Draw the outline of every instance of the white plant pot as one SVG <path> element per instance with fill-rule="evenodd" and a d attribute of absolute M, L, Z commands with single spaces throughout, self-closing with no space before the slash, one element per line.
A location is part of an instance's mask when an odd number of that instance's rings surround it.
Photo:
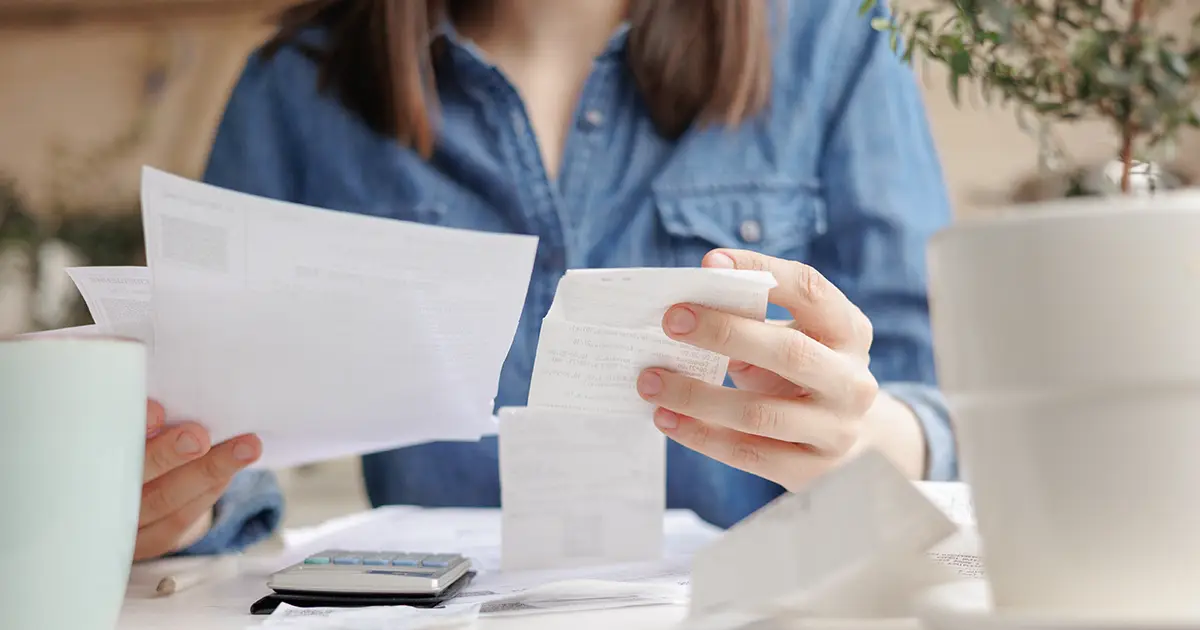
<path fill-rule="evenodd" d="M 1200 616 L 1200 191 L 1183 191 L 1154 197 L 1068 200 L 1023 207 L 1003 216 L 958 223 L 935 237 L 929 249 L 931 310 L 940 383 L 948 398 L 960 450 L 962 474 L 972 487 L 986 568 L 997 608 L 1026 611 L 1085 612 L 1104 617 Z"/>

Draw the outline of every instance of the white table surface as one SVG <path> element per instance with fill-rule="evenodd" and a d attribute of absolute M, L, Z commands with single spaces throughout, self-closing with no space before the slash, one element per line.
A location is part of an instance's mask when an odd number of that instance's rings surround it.
<path fill-rule="evenodd" d="M 152 589 L 158 578 L 139 582 L 138 575 L 142 567 L 136 567 L 116 630 L 242 630 L 259 626 L 266 617 L 248 614 L 251 604 L 270 592 L 265 583 L 271 572 L 289 563 L 289 557 L 283 552 L 260 552 L 241 557 L 239 571 L 236 576 L 201 584 L 170 596 L 156 596 Z M 620 628 L 624 630 L 664 630 L 676 627 L 686 617 L 686 606 L 654 606 L 569 613 L 548 613 L 514 616 L 481 616 L 474 627 L 480 630 L 555 630 L 559 629 L 592 630 Z M 336 529 L 356 520 L 356 516 L 328 523 Z"/>
<path fill-rule="evenodd" d="M 332 520 L 306 533 L 308 542 L 284 551 L 259 552 L 240 558 L 238 575 L 202 584 L 170 596 L 154 596 L 153 583 L 132 583 L 116 630 L 242 630 L 260 625 L 266 617 L 248 614 L 251 604 L 270 592 L 265 583 L 272 572 L 296 560 L 297 549 L 304 550 L 314 539 L 344 531 L 372 517 L 372 511 Z M 479 617 L 474 628 L 481 630 L 594 630 L 677 630 L 688 613 L 683 605 L 661 605 L 583 612 Z M 811 619 L 772 620 L 768 627 L 774 630 L 919 630 L 920 624 L 914 619 Z M 965 523 L 968 508 L 942 497 L 938 501 L 958 522 Z M 933 492 L 939 496 L 945 492 Z"/>
<path fill-rule="evenodd" d="M 132 590 L 126 598 L 120 621 L 116 630 L 160 630 L 165 627 L 174 630 L 241 630 L 259 625 L 265 617 L 249 615 L 250 604 L 269 592 L 264 584 L 272 566 L 277 564 L 272 557 L 243 562 L 243 571 L 238 577 L 199 586 L 170 596 L 154 597 Z M 474 626 L 481 630 L 551 630 L 564 629 L 583 630 L 620 628 L 624 630 L 663 630 L 675 627 L 687 614 L 684 606 L 649 606 L 645 607 L 572 613 L 551 613 L 504 617 L 481 617 Z"/>
<path fill-rule="evenodd" d="M 278 557 L 263 556 L 243 562 L 243 572 L 236 577 L 198 586 L 171 596 L 154 597 L 132 590 L 126 599 L 117 630 L 243 630 L 259 626 L 266 617 L 248 614 L 250 604 L 269 592 L 264 583 L 272 568 L 278 565 Z M 546 613 L 526 615 L 480 617 L 471 630 L 679 630 L 687 614 L 686 606 L 665 605 L 567 613 Z M 758 630 L 922 630 L 916 619 L 800 619 L 776 619 L 754 627 Z"/>

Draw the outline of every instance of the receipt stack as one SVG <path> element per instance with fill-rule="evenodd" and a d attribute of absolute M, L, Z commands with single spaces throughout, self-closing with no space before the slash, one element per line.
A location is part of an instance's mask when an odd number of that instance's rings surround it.
<path fill-rule="evenodd" d="M 95 331 L 144 339 L 150 352 L 151 394 L 165 405 L 169 421 L 192 420 L 205 424 L 214 442 L 252 432 L 263 439 L 262 467 L 283 467 L 432 441 L 476 439 L 497 432 L 492 409 L 502 365 L 514 337 L 532 270 L 537 242 L 536 237 L 467 231 L 314 208 L 233 192 L 145 168 L 141 184 L 148 267 L 83 268 L 70 271 L 97 324 Z"/>
<path fill-rule="evenodd" d="M 665 312 L 675 304 L 697 304 L 760 320 L 765 317 L 768 293 L 776 281 L 768 272 L 701 269 L 570 270 L 560 282 L 551 309 L 543 321 L 527 407 L 500 410 L 500 452 L 502 507 L 502 564 L 505 570 L 547 569 L 656 560 L 662 557 L 666 442 L 651 420 L 655 407 L 638 396 L 636 381 L 642 370 L 657 366 L 719 385 L 725 378 L 729 358 L 667 338 L 661 324 Z"/>

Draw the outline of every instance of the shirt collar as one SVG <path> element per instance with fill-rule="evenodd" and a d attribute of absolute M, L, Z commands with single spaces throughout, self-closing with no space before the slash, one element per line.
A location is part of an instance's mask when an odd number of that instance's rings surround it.
<path fill-rule="evenodd" d="M 488 60 L 483 51 L 475 45 L 473 41 L 462 36 L 448 18 L 443 18 L 435 28 L 433 34 L 433 38 L 443 38 L 453 46 L 465 52 L 477 62 L 489 68 L 494 68 L 494 64 Z M 605 59 L 618 57 L 623 54 L 628 42 L 630 27 L 629 21 L 623 21 L 613 32 L 597 59 Z"/>

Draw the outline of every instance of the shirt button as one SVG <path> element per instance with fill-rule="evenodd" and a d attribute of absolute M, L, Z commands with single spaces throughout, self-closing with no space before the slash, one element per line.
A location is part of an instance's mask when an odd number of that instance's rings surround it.
<path fill-rule="evenodd" d="M 739 233 L 742 240 L 747 243 L 757 243 L 761 241 L 762 237 L 762 231 L 761 224 L 755 220 L 745 220 L 740 224 Z"/>
<path fill-rule="evenodd" d="M 591 109 L 584 113 L 584 119 L 589 126 L 596 127 L 600 127 L 604 121 L 604 117 L 603 113 L 595 109 Z"/>

